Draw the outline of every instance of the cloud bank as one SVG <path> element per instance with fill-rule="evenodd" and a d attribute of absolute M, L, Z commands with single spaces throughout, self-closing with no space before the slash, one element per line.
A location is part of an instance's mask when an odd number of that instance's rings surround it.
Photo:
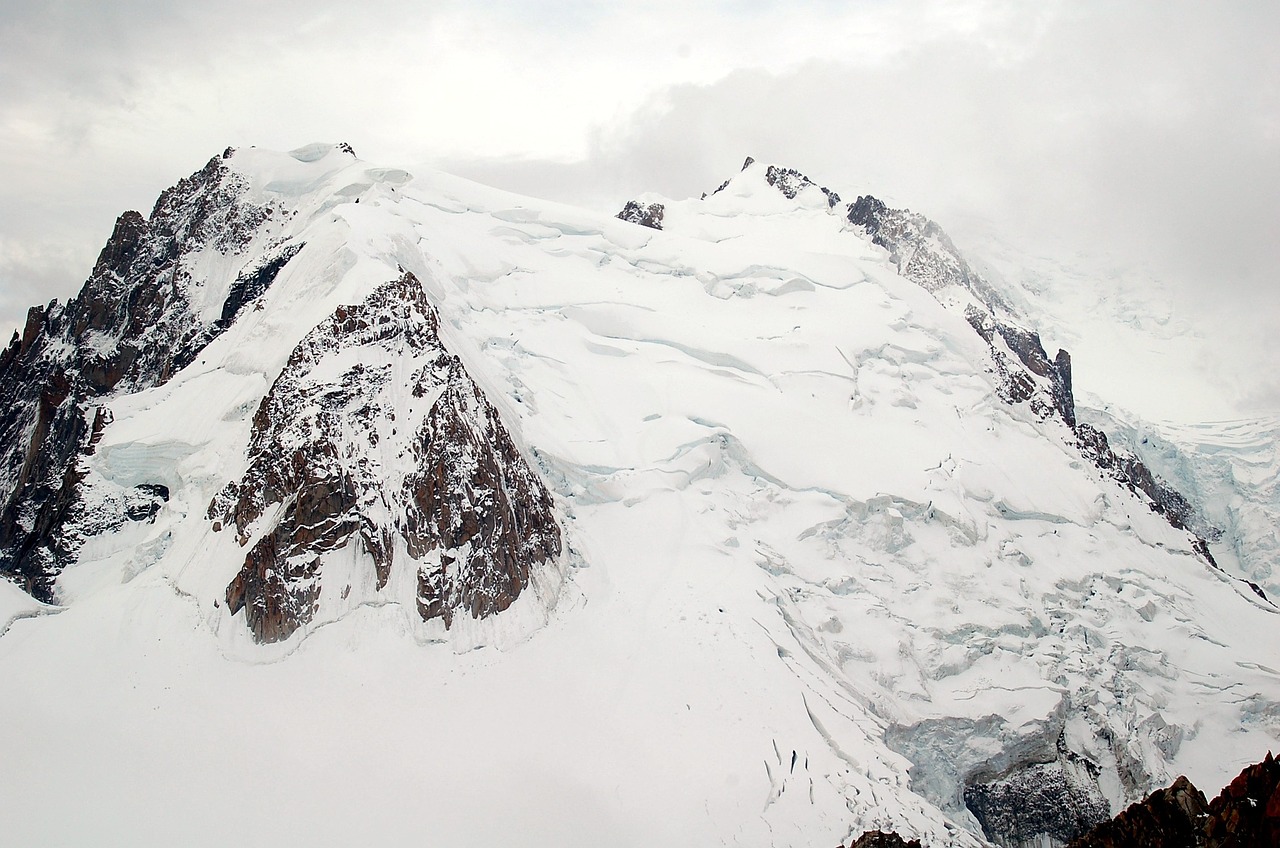
<path fill-rule="evenodd" d="M 0 20 L 0 163 L 0 321 L 13 326 L 29 304 L 74 293 L 120 210 L 148 207 L 158 192 L 229 144 L 290 148 L 311 140 L 347 140 L 366 160 L 442 168 L 517 191 L 610 210 L 643 190 L 681 197 L 711 189 L 748 155 L 788 164 L 844 191 L 869 192 L 939 219 L 960 241 L 978 244 L 993 231 L 1034 251 L 1070 251 L 1099 257 L 1099 268 L 1144 265 L 1166 284 L 1177 311 L 1195 317 L 1203 333 L 1223 336 L 1220 368 L 1238 368 L 1240 409 L 1280 408 L 1280 381 L 1266 373 L 1270 337 L 1280 330 L 1280 246 L 1275 201 L 1280 191 L 1280 8 L 1270 2 L 942 2 L 659 3 L 625 11 L 604 3 L 377 3 L 361 8 L 333 3 L 70 2 L 52 6 L 19 0 Z"/>

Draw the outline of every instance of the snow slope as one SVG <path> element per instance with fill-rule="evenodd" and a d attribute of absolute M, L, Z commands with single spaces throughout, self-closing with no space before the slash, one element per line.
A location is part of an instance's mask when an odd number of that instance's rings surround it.
<path fill-rule="evenodd" d="M 661 231 L 455 179 L 372 167 L 338 147 L 315 145 L 288 154 L 239 149 L 230 160 L 257 204 L 288 211 L 257 236 L 251 254 L 285 238 L 306 243 L 260 299 L 166 384 L 110 400 L 112 419 L 89 462 L 94 478 L 123 485 L 160 481 L 171 495 L 155 517 L 90 539 L 59 581 L 60 613 L 23 618 L 39 605 L 4 595 L 0 672 L 8 693 L 0 743 L 8 776 L 0 807 L 15 844 L 352 844 L 414 839 L 434 844 L 832 846 L 871 827 L 893 828 L 930 846 L 983 844 L 983 831 L 965 798 L 995 797 L 1034 766 L 1113 811 L 1182 772 L 1202 786 L 1220 785 L 1280 740 L 1280 616 L 1275 608 L 1195 555 L 1191 540 L 1082 458 L 1063 422 L 999 400 L 986 344 L 959 313 L 904 278 L 814 185 L 787 197 L 749 167 L 708 199 L 667 203 Z M 423 622 L 404 591 L 357 594 L 282 642 L 262 646 L 221 601 L 245 558 L 232 533 L 214 533 L 206 508 L 223 485 L 244 475 L 253 414 L 299 340 L 340 305 L 358 303 L 405 270 L 416 276 L 441 315 L 440 339 L 463 361 L 554 498 L 567 550 L 510 609 L 490 619 Z M 193 278 L 226 281 L 225 258 L 214 248 L 191 260 Z M 354 543 L 342 554 L 352 575 L 372 568 Z"/>

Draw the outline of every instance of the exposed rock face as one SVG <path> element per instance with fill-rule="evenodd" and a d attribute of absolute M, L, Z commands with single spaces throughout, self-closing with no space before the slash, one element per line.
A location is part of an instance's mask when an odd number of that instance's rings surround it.
<path fill-rule="evenodd" d="M 801 191 L 811 186 L 817 188 L 826 196 L 828 208 L 834 208 L 840 204 L 841 198 L 837 193 L 819 185 L 798 170 L 770 165 L 766 167 L 765 178 L 767 183 L 778 190 L 789 199 L 795 199 Z M 755 158 L 747 156 L 741 170 L 745 171 L 755 164 Z M 710 195 L 717 194 L 728 186 L 731 180 L 724 180 Z M 704 193 L 701 199 L 706 199 L 709 195 Z"/>
<path fill-rule="evenodd" d="M 386 585 L 399 543 L 417 565 L 417 605 L 424 620 L 440 617 L 448 627 L 459 610 L 479 618 L 505 609 L 529 583 L 531 568 L 560 554 L 560 536 L 547 491 L 520 456 L 495 411 L 455 357 L 439 341 L 437 316 L 414 275 L 408 274 L 374 291 L 362 304 L 340 308 L 301 340 L 255 415 L 249 468 L 241 481 L 231 484 L 210 504 L 209 517 L 234 525 L 242 546 L 254 540 L 240 572 L 227 589 L 226 598 L 232 615 L 242 610 L 257 640 L 270 643 L 287 638 L 314 616 L 322 589 L 324 555 L 356 540 L 373 563 L 377 590 Z"/>
<path fill-rule="evenodd" d="M 616 217 L 625 221 L 661 231 L 665 207 L 660 203 L 653 203 L 646 206 L 637 201 L 633 200 L 627 202 L 623 209 Z"/>
<path fill-rule="evenodd" d="M 968 290 L 990 309 L 1008 310 L 1008 304 L 968 263 L 941 227 L 926 217 L 906 209 L 892 209 L 874 196 L 861 196 L 848 206 L 847 221 L 863 229 L 875 244 L 884 248 L 900 274 L 933 293 L 952 285 Z"/>
<path fill-rule="evenodd" d="M 455 358 L 450 360 L 444 390 L 415 435 L 414 450 L 418 468 L 405 479 L 402 491 L 405 507 L 403 531 L 410 556 L 419 561 L 438 548 L 439 565 L 421 567 L 418 572 L 418 609 L 425 621 L 440 616 L 449 627 L 456 611 L 468 612 L 477 619 L 505 610 L 529 582 L 531 567 L 559 555 L 562 544 L 546 489 L 521 458 L 495 411 Z"/>
<path fill-rule="evenodd" d="M 850 843 L 848 848 L 923 848 L 918 840 L 905 840 L 895 832 L 869 831 Z"/>
<path fill-rule="evenodd" d="M 1263 761 L 1247 768 L 1210 803 L 1208 820 L 1205 827 L 1207 848 L 1243 848 L 1247 846 L 1280 846 L 1280 762 L 1269 752 Z"/>
<path fill-rule="evenodd" d="M 1029 401 L 1034 411 L 1042 418 L 1054 412 L 1072 429 L 1076 426 L 1070 355 L 1066 350 L 1059 350 L 1055 358 L 1050 360 L 1037 334 L 1000 319 L 988 312 L 971 305 L 966 311 L 967 321 L 989 345 L 1000 381 L 1001 398 L 1010 403 Z M 1017 368 L 997 343 L 997 337 L 1004 342 L 1004 347 L 1015 355 L 1024 368 Z M 1030 375 L 1044 378 L 1048 384 L 1042 387 Z"/>
<path fill-rule="evenodd" d="M 205 324 L 192 301 L 204 281 L 193 278 L 181 259 L 209 247 L 229 256 L 242 253 L 274 210 L 244 201 L 245 183 L 226 163 L 230 150 L 221 158 L 213 158 L 204 168 L 161 194 L 148 220 L 134 211 L 122 215 L 90 278 L 78 298 L 68 305 L 71 333 L 86 355 L 81 364 L 93 389 L 100 393 L 111 390 L 134 391 L 161 383 L 191 362 L 249 298 L 244 285 L 233 287 L 220 316 L 225 322 L 216 330 Z M 296 248 L 251 287 L 260 295 Z"/>
<path fill-rule="evenodd" d="M 785 169 L 771 165 L 766 168 L 766 181 L 780 191 L 789 199 L 794 199 L 804 189 L 810 186 L 814 186 L 820 189 L 827 198 L 828 208 L 833 208 L 841 202 L 839 195 L 823 186 L 819 186 L 803 174 L 793 169 Z"/>
<path fill-rule="evenodd" d="M 88 452 L 110 419 L 99 405 L 110 397 L 159 385 L 195 359 L 206 344 L 223 331 L 243 305 L 262 293 L 299 246 L 281 245 L 265 264 L 246 272 L 242 286 L 234 287 L 218 318 L 205 317 L 197 307 L 195 294 L 206 282 L 193 277 L 185 259 L 208 248 L 229 256 L 241 253 L 274 212 L 244 200 L 244 181 L 226 165 L 231 149 L 161 195 L 148 219 L 135 211 L 122 214 L 79 295 L 64 306 L 55 302 L 30 310 L 26 326 L 0 355 L 0 572 L 43 601 L 54 602 L 54 579 L 74 557 L 82 538 L 126 521 L 151 518 L 169 494 L 159 483 L 144 484 L 131 491 L 106 489 L 85 502 L 78 457 Z"/>
<path fill-rule="evenodd" d="M 1061 749 L 1058 759 L 1051 762 L 1020 765 L 1010 772 L 985 780 L 976 780 L 965 787 L 964 802 L 982 826 L 987 838 L 1004 848 L 1031 848 L 1042 844 L 1046 838 L 1061 846 L 1107 819 L 1110 814 L 1109 806 L 1098 787 L 1096 769 L 1084 759 Z"/>

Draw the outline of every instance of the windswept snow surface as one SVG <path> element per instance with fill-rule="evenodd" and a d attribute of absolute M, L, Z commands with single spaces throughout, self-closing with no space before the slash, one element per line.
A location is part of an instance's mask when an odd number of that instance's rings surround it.
<path fill-rule="evenodd" d="M 1180 773 L 1216 787 L 1280 740 L 1280 617 L 1274 607 L 1195 556 L 1189 539 L 1080 457 L 1064 424 L 997 399 L 985 344 L 960 315 L 896 273 L 815 186 L 788 200 L 751 167 L 706 201 L 667 202 L 663 232 L 445 177 L 373 168 L 338 148 L 312 146 L 290 155 L 243 149 L 231 157 L 257 201 L 292 210 L 258 238 L 306 242 L 262 298 L 168 384 L 111 402 L 114 418 L 91 461 L 91 475 L 123 485 L 160 481 L 172 492 L 156 519 L 90 540 L 58 584 L 64 604 L 55 616 L 0 585 L 5 722 L 0 723 L 4 840 L 27 845 L 382 844 L 566 846 L 830 846 L 872 827 L 892 828 L 932 846 L 981 844 L 981 831 L 962 803 L 963 783 L 976 772 L 1063 745 L 1095 762 L 1112 811 Z M 509 610 L 488 621 L 425 626 L 406 596 L 369 597 L 275 645 L 258 645 L 220 599 L 245 557 L 230 533 L 214 533 L 204 512 L 217 490 L 244 472 L 252 414 L 299 338 L 340 304 L 357 303 L 404 268 L 420 279 L 442 315 L 441 338 L 462 359 L 556 498 L 568 554 Z M 352 546 L 349 568 L 370 568 Z"/>

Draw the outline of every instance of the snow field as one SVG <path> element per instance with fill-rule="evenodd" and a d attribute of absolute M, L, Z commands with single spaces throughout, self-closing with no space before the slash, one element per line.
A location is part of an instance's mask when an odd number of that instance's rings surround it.
<path fill-rule="evenodd" d="M 1182 772 L 1202 786 L 1218 786 L 1280 738 L 1277 615 L 1192 555 L 1189 540 L 1082 460 L 1061 424 L 996 400 L 985 344 L 960 316 L 890 270 L 881 250 L 849 231 L 815 188 L 788 201 L 751 168 L 704 202 L 668 203 L 665 233 L 447 178 L 373 169 L 334 149 L 313 146 L 289 156 L 249 150 L 233 158 L 262 198 L 296 210 L 274 235 L 307 242 L 265 295 L 166 386 L 118 400 L 91 469 L 104 486 L 164 481 L 173 494 L 155 521 L 92 540 L 61 586 L 70 602 L 55 618 L 28 619 L 21 597 L 1 596 L 0 676 L 13 690 L 0 748 L 23 776 L 4 797 L 13 838 L 27 844 L 213 844 L 279 841 L 331 845 L 424 838 L 434 844 L 831 846 L 872 827 L 892 828 L 932 846 L 981 844 L 959 792 L 974 767 L 1063 739 L 1099 763 L 1113 810 L 1133 799 L 1122 772 L 1161 786 Z M 567 550 L 508 611 L 486 622 L 424 626 L 411 606 L 413 562 L 398 548 L 390 584 L 380 593 L 356 544 L 326 554 L 322 610 L 312 627 L 281 645 L 261 646 L 218 604 L 246 551 L 204 517 L 210 498 L 244 471 L 252 414 L 299 339 L 339 304 L 356 303 L 403 268 L 417 275 L 440 311 L 443 343 L 462 359 L 558 502 Z"/>

